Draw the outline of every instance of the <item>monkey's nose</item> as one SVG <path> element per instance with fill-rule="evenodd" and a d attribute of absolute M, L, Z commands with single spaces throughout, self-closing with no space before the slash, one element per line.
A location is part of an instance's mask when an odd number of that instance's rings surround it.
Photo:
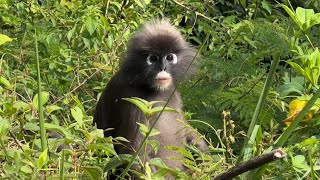
<path fill-rule="evenodd" d="M 166 71 L 166 64 L 164 63 L 162 63 L 160 67 L 161 72 L 162 71 Z"/>

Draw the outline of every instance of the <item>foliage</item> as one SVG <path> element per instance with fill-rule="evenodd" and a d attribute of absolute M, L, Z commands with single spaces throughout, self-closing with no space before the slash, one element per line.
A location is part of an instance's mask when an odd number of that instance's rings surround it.
<path fill-rule="evenodd" d="M 319 87 L 319 50 L 320 42 L 319 1 L 281 0 L 281 5 L 271 1 L 260 1 L 240 0 L 230 1 L 188 0 L 184 1 L 146 0 L 124 1 L 56 1 L 52 0 L 24 1 L 0 0 L 0 140 L 1 178 L 16 179 L 56 178 L 91 179 L 106 178 L 118 167 L 135 159 L 130 155 L 117 155 L 113 147 L 113 143 L 120 143 L 127 140 L 121 137 L 103 137 L 103 132 L 92 126 L 92 116 L 96 102 L 105 85 L 117 70 L 128 39 L 141 23 L 155 17 L 169 17 L 192 44 L 205 46 L 201 52 L 203 56 L 199 75 L 179 87 L 183 98 L 187 116 L 198 130 L 206 135 L 211 145 L 209 154 L 203 154 L 192 147 L 184 148 L 168 147 L 187 157 L 184 163 L 193 173 L 187 174 L 169 169 L 159 158 L 144 163 L 144 172 L 134 172 L 145 179 L 161 179 L 167 173 L 186 179 L 209 179 L 240 161 L 244 142 L 250 139 L 250 147 L 246 150 L 253 156 L 266 152 L 277 146 L 283 146 L 289 155 L 287 159 L 273 163 L 241 177 L 253 177 L 288 179 L 304 178 L 317 179 L 319 175 Z M 270 72 L 270 63 L 275 60 L 281 61 L 274 75 L 256 124 L 253 133 L 246 134 L 267 76 Z M 135 103 L 149 116 L 161 110 L 152 108 L 153 102 L 135 99 L 126 99 Z M 43 107 L 45 123 L 41 123 L 47 131 L 46 137 L 40 138 L 39 107 Z M 299 114 L 288 113 L 296 99 L 304 102 L 303 108 L 299 107 Z M 140 124 L 142 133 L 152 132 L 146 124 Z M 48 143 L 48 149 L 42 149 L 41 139 Z M 309 123 L 299 123 L 308 114 L 313 114 L 307 118 Z M 157 166 L 160 170 L 156 172 L 151 171 L 150 166 Z M 290 126 L 285 126 L 284 119 L 290 119 Z M 41 77 L 40 86 L 36 86 L 38 77 Z M 39 76 L 37 74 L 37 58 L 39 62 Z M 149 141 L 156 148 L 157 142 Z"/>

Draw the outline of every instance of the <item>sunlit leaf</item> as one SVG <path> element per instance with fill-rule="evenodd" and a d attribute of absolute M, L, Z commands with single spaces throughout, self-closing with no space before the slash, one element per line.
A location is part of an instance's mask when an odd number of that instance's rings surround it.
<path fill-rule="evenodd" d="M 77 106 L 71 109 L 71 111 L 72 117 L 76 120 L 78 124 L 82 126 L 83 124 L 83 113 L 81 109 Z"/>
<path fill-rule="evenodd" d="M 13 90 L 13 86 L 11 85 L 9 81 L 2 76 L 0 76 L 0 84 L 3 84 L 7 89 L 12 90 Z"/>
<path fill-rule="evenodd" d="M 10 41 L 14 40 L 9 37 L 3 34 L 0 34 L 0 45 L 7 43 L 8 42 L 12 42 Z"/>
<path fill-rule="evenodd" d="M 9 128 L 9 122 L 5 119 L 0 119 L 0 137 L 1 137 L 6 134 Z"/>
<path fill-rule="evenodd" d="M 37 168 L 39 169 L 43 168 L 43 166 L 47 163 L 48 157 L 48 150 L 47 149 L 43 151 L 40 155 L 37 161 Z"/>
<path fill-rule="evenodd" d="M 314 10 L 312 9 L 306 9 L 299 7 L 297 7 L 296 11 L 296 15 L 297 19 L 303 26 L 304 30 L 308 29 L 310 26 L 310 22 L 314 14 Z"/>
<path fill-rule="evenodd" d="M 147 104 L 143 101 L 141 99 L 137 98 L 133 99 L 135 98 L 122 98 L 122 99 L 130 102 L 134 104 L 145 114 L 147 114 L 148 110 L 148 104 Z"/>
<path fill-rule="evenodd" d="M 49 99 L 49 93 L 47 92 L 41 92 L 41 106 L 45 105 L 48 101 Z M 33 104 L 37 109 L 38 107 L 38 94 L 36 94 L 33 99 Z"/>
<path fill-rule="evenodd" d="M 296 99 L 292 101 L 291 101 L 289 105 L 289 110 L 287 116 L 287 117 L 284 121 L 284 122 L 287 126 L 291 126 L 290 125 L 296 117 L 301 111 L 303 108 L 307 103 L 307 101 L 299 100 L 300 99 Z M 302 121 L 303 122 L 307 122 L 311 121 L 311 120 L 313 116 L 313 112 L 312 114 L 310 110 L 309 111 L 304 117 Z"/>
<path fill-rule="evenodd" d="M 50 105 L 52 106 L 47 106 L 46 108 L 46 112 L 49 114 L 55 111 L 59 110 L 63 109 L 62 108 L 56 105 Z"/>

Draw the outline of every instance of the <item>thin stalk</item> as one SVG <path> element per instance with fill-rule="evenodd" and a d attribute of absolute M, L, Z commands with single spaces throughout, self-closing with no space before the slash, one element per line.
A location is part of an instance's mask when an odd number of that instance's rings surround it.
<path fill-rule="evenodd" d="M 146 135 L 142 141 L 142 142 L 139 146 L 137 150 L 132 157 L 130 161 L 125 169 L 117 179 L 124 179 L 124 177 L 128 172 L 131 167 L 145 145 L 147 140 L 150 135 L 152 130 L 159 119 L 161 115 L 164 111 L 168 104 L 170 99 L 172 98 L 174 94 L 177 89 L 177 85 L 174 90 L 170 95 L 170 96 L 163 107 L 159 114 L 155 120 L 152 124 L 149 131 L 146 134 Z M 186 76 L 185 75 L 188 71 L 196 58 L 201 50 L 203 48 L 207 41 L 209 37 L 209 35 L 208 33 L 204 42 L 189 65 L 186 70 L 183 74 L 182 77 Z M 183 78 L 181 78 L 178 83 L 179 84 L 180 84 Z"/>
<path fill-rule="evenodd" d="M 280 60 L 280 56 L 282 51 L 280 51 L 278 58 L 274 59 L 271 64 L 270 70 L 269 72 L 266 80 L 261 94 L 258 101 L 255 111 L 253 116 L 247 133 L 247 137 L 251 137 L 252 131 L 253 133 L 254 128 L 259 122 L 258 123 L 258 118 L 260 114 L 264 104 L 269 91 L 272 84 L 272 81 L 278 65 Z M 251 152 L 245 152 L 247 153 L 244 159 L 244 155 L 245 149 L 249 149 L 253 147 L 247 147 L 252 145 L 248 144 L 248 139 L 246 139 L 244 145 L 242 149 L 240 158 L 243 158 L 244 162 L 245 161 L 251 158 L 252 156 Z"/>
<path fill-rule="evenodd" d="M 35 28 L 35 40 L 36 52 L 37 70 L 37 86 L 38 100 L 38 104 L 39 122 L 40 130 L 41 144 L 41 148 L 43 153 L 47 148 L 46 134 L 46 130 L 44 124 L 44 114 L 42 104 L 42 100 L 41 93 L 42 95 L 41 85 L 40 68 L 39 55 L 38 50 L 37 33 Z"/>
<path fill-rule="evenodd" d="M 60 175 L 60 180 L 64 180 L 65 179 L 64 176 L 64 169 L 65 155 L 65 149 L 63 149 L 61 153 L 60 168 L 59 169 L 60 173 L 59 171 Z"/>
<path fill-rule="evenodd" d="M 226 148 L 226 147 L 217 131 L 213 126 L 206 122 L 205 122 L 198 120 L 187 120 L 190 122 L 196 122 L 204 124 L 214 131 L 216 136 L 217 136 L 218 139 L 222 147 L 222 148 Z M 205 141 L 209 144 L 211 143 L 205 138 Z"/>
<path fill-rule="evenodd" d="M 312 152 L 314 151 L 310 148 L 308 151 L 309 162 L 310 166 L 310 172 L 311 178 L 312 180 L 316 180 L 314 168 L 314 164 L 312 156 L 314 154 Z"/>

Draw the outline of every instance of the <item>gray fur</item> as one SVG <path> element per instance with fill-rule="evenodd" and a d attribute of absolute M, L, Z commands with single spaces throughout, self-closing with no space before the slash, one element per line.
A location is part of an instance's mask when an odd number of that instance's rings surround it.
<path fill-rule="evenodd" d="M 162 113 L 155 127 L 162 133 L 154 138 L 160 142 L 160 148 L 157 154 L 149 153 L 148 158 L 160 157 L 169 167 L 183 169 L 182 163 L 178 161 L 168 160 L 169 157 L 178 157 L 179 155 L 172 151 L 165 151 L 164 146 L 176 146 L 183 147 L 183 143 L 187 142 L 193 142 L 200 137 L 195 133 L 187 134 L 190 130 L 184 128 L 187 123 L 183 118 L 182 113 L 182 104 L 179 92 L 175 91 L 173 97 L 169 100 L 169 97 L 174 90 L 177 84 L 196 54 L 196 50 L 187 44 L 178 30 L 166 20 L 155 20 L 147 23 L 132 37 L 128 44 L 126 56 L 121 66 L 119 71 L 115 74 L 106 87 L 98 103 L 94 117 L 94 121 L 99 129 L 115 128 L 113 130 L 105 132 L 105 136 L 111 136 L 116 137 L 121 136 L 127 138 L 131 143 L 126 145 L 126 147 L 116 147 L 117 153 L 134 153 L 132 149 L 137 149 L 143 136 L 138 132 L 138 126 L 135 122 L 146 123 L 146 119 L 141 111 L 134 105 L 121 99 L 121 98 L 138 97 L 150 101 L 168 101 L 168 107 L 176 109 L 179 113 L 167 112 Z M 160 90 L 153 88 L 154 79 L 159 70 L 157 64 L 150 66 L 146 63 L 147 54 L 155 54 L 161 57 L 169 53 L 175 53 L 178 58 L 177 64 L 171 65 L 166 63 L 166 71 L 171 74 L 173 81 L 172 85 L 165 89 Z M 202 147 L 206 147 L 205 141 L 201 140 L 197 143 Z M 181 119 L 183 123 L 179 122 L 177 119 Z"/>

